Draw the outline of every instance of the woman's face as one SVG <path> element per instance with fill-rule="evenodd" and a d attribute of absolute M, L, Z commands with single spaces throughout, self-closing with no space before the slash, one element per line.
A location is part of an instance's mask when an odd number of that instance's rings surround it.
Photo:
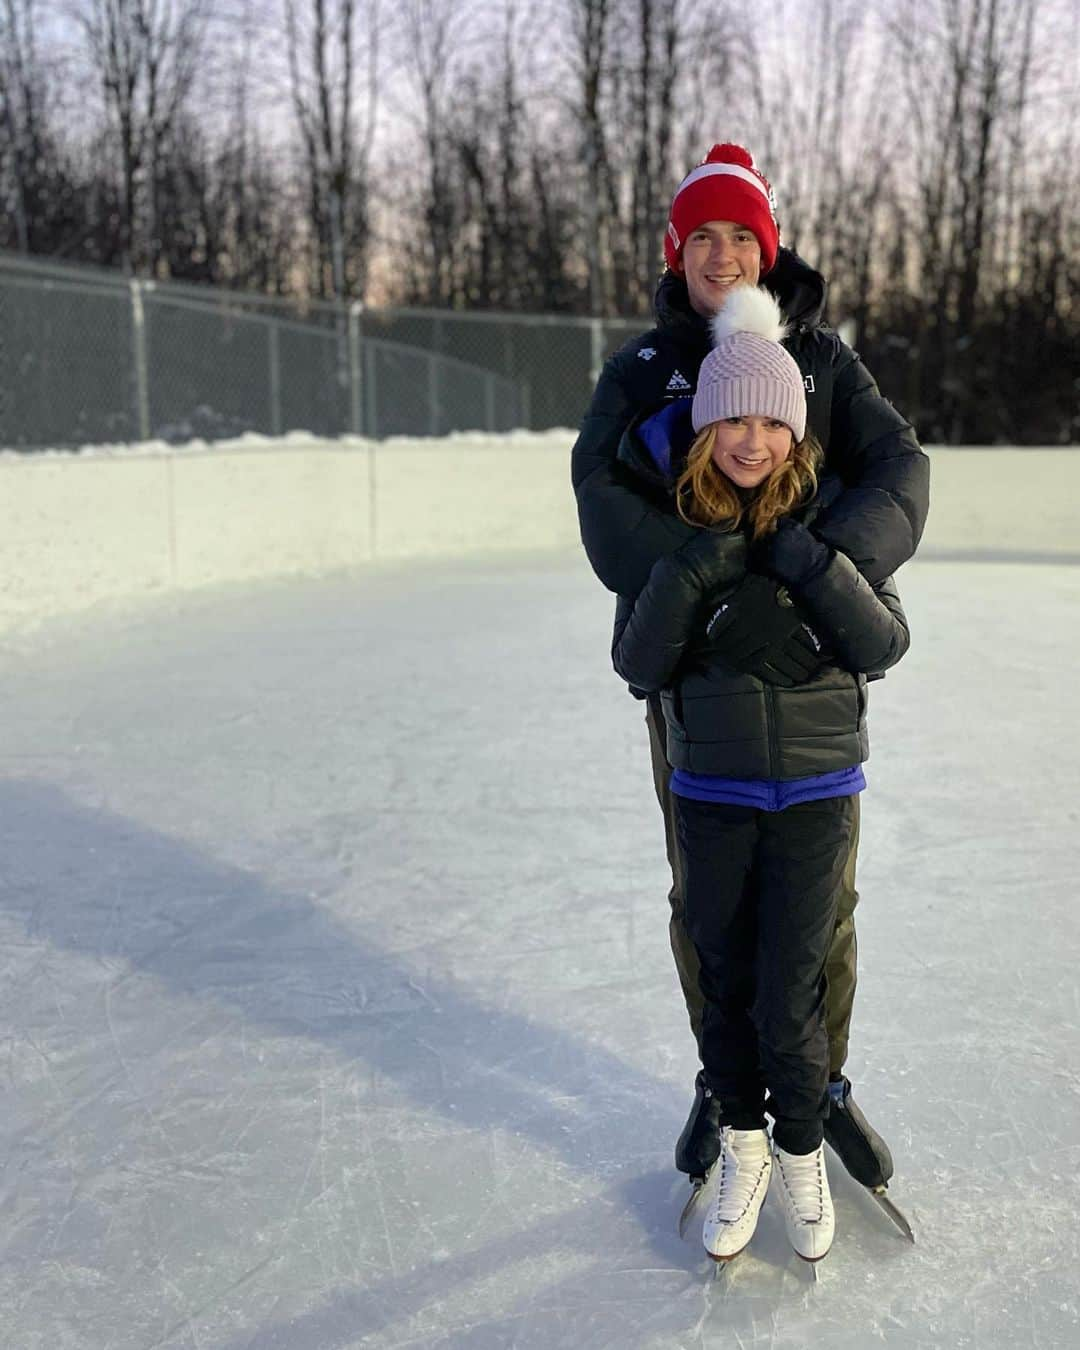
<path fill-rule="evenodd" d="M 794 444 L 793 433 L 787 425 L 777 419 L 755 415 L 747 415 L 722 420 L 716 424 L 716 437 L 712 453 L 712 461 L 731 482 L 742 488 L 756 488 L 777 468 L 789 458 Z"/>
<path fill-rule="evenodd" d="M 691 305 L 696 312 L 705 317 L 715 315 L 735 285 L 756 286 L 760 280 L 761 248 L 756 236 L 748 227 L 732 221 L 709 221 L 693 230 L 684 244 L 681 260 L 681 269 L 685 278 Z"/>

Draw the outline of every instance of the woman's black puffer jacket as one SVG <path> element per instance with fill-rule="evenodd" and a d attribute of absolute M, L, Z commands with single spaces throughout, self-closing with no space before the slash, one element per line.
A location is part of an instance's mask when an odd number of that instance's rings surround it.
<path fill-rule="evenodd" d="M 866 723 L 866 675 L 880 673 L 900 660 L 910 644 L 906 619 L 891 577 L 872 587 L 845 555 L 834 552 L 825 570 L 790 594 L 782 590 L 831 657 L 808 682 L 783 688 L 731 670 L 710 648 L 704 630 L 723 597 L 745 579 L 749 554 L 745 535 L 700 530 L 686 543 L 657 561 L 637 599 L 618 599 L 612 657 L 616 670 L 632 686 L 647 693 L 660 692 L 667 728 L 668 759 L 675 769 L 736 778 L 790 780 L 843 769 L 865 761 L 869 751 Z M 620 460 L 641 465 L 644 485 L 656 496 L 658 482 L 632 427 L 620 448 Z M 824 479 L 817 497 L 800 515 L 805 521 L 828 509 L 843 485 Z"/>

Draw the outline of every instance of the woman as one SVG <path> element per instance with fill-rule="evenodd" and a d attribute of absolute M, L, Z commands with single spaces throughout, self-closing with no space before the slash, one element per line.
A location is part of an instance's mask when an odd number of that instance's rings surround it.
<path fill-rule="evenodd" d="M 799 1257 L 819 1261 L 831 1247 L 835 1224 L 822 1148 L 830 1101 L 824 969 L 836 918 L 837 895 L 848 854 L 856 796 L 866 785 L 865 675 L 892 666 L 908 649 L 907 625 L 890 580 L 871 588 L 850 561 L 813 537 L 804 522 L 827 505 L 837 485 L 817 486 L 821 449 L 806 431 L 806 399 L 800 368 L 779 343 L 785 333 L 776 301 L 764 290 L 734 287 L 712 324 L 716 345 L 703 362 L 690 411 L 695 440 L 684 456 L 656 458 L 650 421 L 625 436 L 619 455 L 654 489 L 658 468 L 673 513 L 708 531 L 657 563 L 637 599 L 619 602 L 613 650 L 615 668 L 634 688 L 661 693 L 679 834 L 686 870 L 685 922 L 698 959 L 704 1008 L 701 1043 L 705 1087 L 715 1102 L 721 1131 L 718 1184 L 702 1230 L 705 1249 L 717 1260 L 730 1260 L 750 1242 L 775 1165 L 789 1239 Z M 708 644 L 728 623 L 730 593 L 749 573 L 784 581 L 783 601 L 801 615 L 823 663 L 812 677 L 784 689 L 737 670 Z M 766 1130 L 766 1091 L 774 1124 L 771 1153 Z M 670 428 L 670 409 L 658 419 Z"/>

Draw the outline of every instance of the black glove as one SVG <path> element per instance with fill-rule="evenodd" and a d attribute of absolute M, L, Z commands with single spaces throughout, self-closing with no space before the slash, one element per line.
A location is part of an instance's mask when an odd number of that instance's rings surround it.
<path fill-rule="evenodd" d="M 769 683 L 786 687 L 807 681 L 820 668 L 824 657 L 819 639 L 802 620 L 786 591 L 770 578 L 750 573 L 738 587 L 717 602 L 706 621 L 707 652 L 738 672 L 752 675 Z"/>
<path fill-rule="evenodd" d="M 796 587 L 808 583 L 824 572 L 832 558 L 831 550 L 804 525 L 789 517 L 783 517 L 773 532 L 754 547 L 754 566 L 785 583 Z"/>
<path fill-rule="evenodd" d="M 702 528 L 696 531 L 689 541 L 681 546 L 672 557 L 701 590 L 702 594 L 732 586 L 745 574 L 747 555 L 746 537 L 740 533 L 730 533 Z"/>

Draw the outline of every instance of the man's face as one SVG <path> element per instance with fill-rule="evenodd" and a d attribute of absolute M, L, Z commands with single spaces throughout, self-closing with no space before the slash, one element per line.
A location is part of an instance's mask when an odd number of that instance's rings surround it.
<path fill-rule="evenodd" d="M 742 284 L 756 286 L 760 278 L 761 248 L 754 233 L 744 225 L 730 221 L 709 221 L 697 227 L 688 237 L 683 249 L 680 267 L 686 281 L 691 305 L 696 312 L 705 317 L 710 317 L 716 313 L 733 286 Z"/>

